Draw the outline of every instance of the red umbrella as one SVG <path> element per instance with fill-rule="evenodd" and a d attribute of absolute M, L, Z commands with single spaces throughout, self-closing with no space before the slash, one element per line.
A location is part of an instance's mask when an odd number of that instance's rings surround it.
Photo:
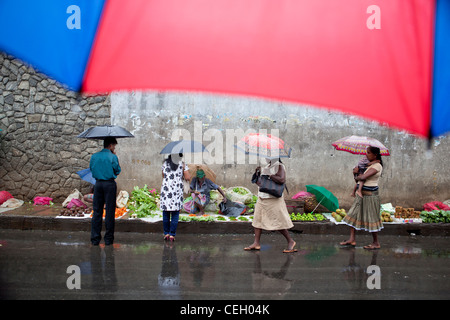
<path fill-rule="evenodd" d="M 141 89 L 203 91 L 249 95 L 310 104 L 334 109 L 371 119 L 424 136 L 441 134 L 450 130 L 448 101 L 450 97 L 450 62 L 448 58 L 450 38 L 450 2 L 426 0 L 346 0 L 345 4 L 332 0 L 111 0 L 103 4 L 104 0 L 50 1 L 28 1 L 26 5 L 16 0 L 1 0 L 0 5 L 0 49 L 21 58 L 76 90 L 93 93 Z M 433 127 L 430 121 L 433 100 Z"/>
<path fill-rule="evenodd" d="M 292 148 L 288 147 L 283 140 L 277 137 L 270 134 L 250 133 L 242 138 L 235 146 L 237 148 L 243 151 L 247 154 L 261 156 L 259 157 L 271 158 L 290 157 L 291 152 Z"/>

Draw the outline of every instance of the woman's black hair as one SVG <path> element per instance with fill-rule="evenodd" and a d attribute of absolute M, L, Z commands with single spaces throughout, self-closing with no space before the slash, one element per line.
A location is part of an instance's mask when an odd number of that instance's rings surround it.
<path fill-rule="evenodd" d="M 178 163 L 175 164 L 172 160 L 172 159 L 170 154 L 166 160 L 167 164 L 168 163 L 171 170 L 172 171 L 178 170 L 177 169 L 179 165 Z M 183 154 L 181 153 L 178 154 L 180 155 L 178 156 L 183 157 Z"/>
<path fill-rule="evenodd" d="M 368 147 L 371 152 L 376 155 L 376 159 L 380 161 L 380 163 L 383 167 L 383 163 L 381 155 L 380 148 L 371 146 Z"/>

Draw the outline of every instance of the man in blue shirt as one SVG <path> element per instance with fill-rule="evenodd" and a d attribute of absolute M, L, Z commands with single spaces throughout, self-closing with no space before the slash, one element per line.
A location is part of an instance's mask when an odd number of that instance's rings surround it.
<path fill-rule="evenodd" d="M 105 227 L 106 231 L 104 237 L 105 245 L 109 245 L 113 244 L 114 238 L 115 214 L 117 187 L 115 180 L 121 171 L 117 155 L 115 153 L 115 148 L 118 141 L 114 138 L 106 138 L 104 141 L 104 149 L 91 156 L 90 163 L 90 168 L 92 175 L 97 181 L 94 187 L 93 214 L 91 225 L 91 243 L 94 245 L 99 245 L 101 238 L 103 208 L 105 205 Z"/>

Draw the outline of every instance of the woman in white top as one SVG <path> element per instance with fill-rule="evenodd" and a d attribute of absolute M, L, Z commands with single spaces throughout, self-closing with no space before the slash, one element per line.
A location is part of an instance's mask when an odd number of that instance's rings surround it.
<path fill-rule="evenodd" d="M 278 198 L 266 193 L 259 191 L 258 194 L 258 199 L 255 205 L 254 217 L 252 225 L 254 227 L 255 237 L 253 244 L 245 248 L 246 251 L 255 250 L 260 250 L 260 239 L 262 230 L 277 230 L 287 239 L 288 247 L 282 252 L 287 253 L 296 252 L 295 247 L 296 243 L 290 236 L 288 230 L 293 227 L 283 196 Z M 286 173 L 284 165 L 279 159 L 266 159 L 267 165 L 262 168 L 257 167 L 255 173 L 263 175 L 269 175 L 271 180 L 275 181 L 276 183 L 283 184 L 286 180 Z"/>
<path fill-rule="evenodd" d="M 366 153 L 369 161 L 379 160 L 379 162 L 374 163 L 367 168 L 364 174 L 358 176 L 356 180 L 361 181 L 365 181 L 362 192 L 363 197 L 356 196 L 352 206 L 347 214 L 342 221 L 351 227 L 350 230 L 350 238 L 347 240 L 340 243 L 341 246 L 349 246 L 353 247 L 356 245 L 355 236 L 355 230 L 363 230 L 371 232 L 373 239 L 372 244 L 362 247 L 365 249 L 372 250 L 381 248 L 378 239 L 378 233 L 383 227 L 383 226 L 380 214 L 380 201 L 378 193 L 378 184 L 383 168 L 383 163 L 381 158 L 380 149 L 375 147 L 368 147 Z"/>
<path fill-rule="evenodd" d="M 188 166 L 182 161 L 182 153 L 169 155 L 167 159 L 164 162 L 162 168 L 162 175 L 163 179 L 161 188 L 160 199 L 160 207 L 163 212 L 163 218 L 164 240 L 174 241 L 178 223 L 180 211 L 183 205 L 183 179 L 187 180 L 191 179 Z"/>

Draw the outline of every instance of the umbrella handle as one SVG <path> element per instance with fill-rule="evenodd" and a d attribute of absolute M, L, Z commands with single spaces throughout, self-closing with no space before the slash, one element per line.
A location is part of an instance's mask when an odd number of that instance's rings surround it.
<path fill-rule="evenodd" d="M 315 213 L 314 212 L 316 209 L 321 203 L 325 197 L 323 197 L 318 204 L 313 210 L 311 213 Z"/>

